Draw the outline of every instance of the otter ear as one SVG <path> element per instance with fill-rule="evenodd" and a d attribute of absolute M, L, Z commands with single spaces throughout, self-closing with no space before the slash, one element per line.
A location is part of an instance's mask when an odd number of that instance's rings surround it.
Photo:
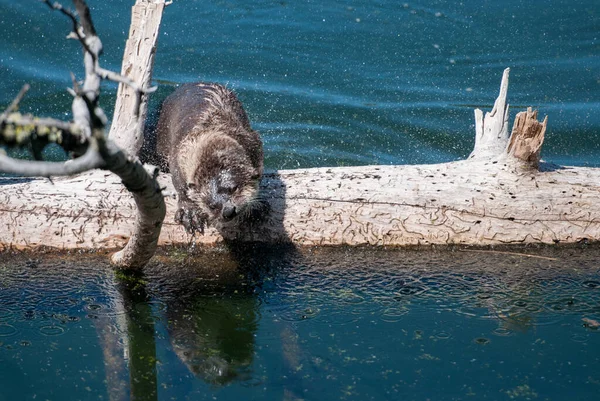
<path fill-rule="evenodd" d="M 186 188 L 189 189 L 194 189 L 196 188 L 196 184 L 192 182 L 188 183 L 186 183 Z"/>

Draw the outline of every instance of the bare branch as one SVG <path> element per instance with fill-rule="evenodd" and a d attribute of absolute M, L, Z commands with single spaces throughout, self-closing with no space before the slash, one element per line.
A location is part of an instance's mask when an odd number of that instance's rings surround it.
<path fill-rule="evenodd" d="M 55 176 L 68 176 L 105 166 L 105 162 L 95 148 L 90 146 L 84 155 L 76 159 L 65 162 L 45 162 L 17 160 L 6 156 L 0 155 L 0 171 L 11 174 L 15 174 L 21 176 L 31 177 L 38 176 L 46 177 Z"/>
<path fill-rule="evenodd" d="M 90 10 L 84 0 L 73 0 L 77 11 L 80 18 L 80 22 L 83 28 L 85 36 L 97 36 L 97 34 L 91 18 Z"/>
<path fill-rule="evenodd" d="M 77 38 L 84 48 L 85 54 L 91 58 L 90 62 L 83 60 L 86 67 L 86 82 L 84 85 L 86 97 L 93 102 L 97 101 L 99 82 L 97 85 L 94 81 L 101 79 L 105 79 L 124 84 L 130 87 L 135 91 L 136 101 L 135 103 L 136 107 L 134 113 L 136 117 L 140 114 L 139 107 L 142 95 L 154 92 L 156 87 L 143 88 L 127 77 L 111 71 L 101 68 L 98 64 L 98 57 L 102 51 L 102 46 L 101 42 L 97 36 L 95 28 L 92 21 L 90 12 L 88 7 L 84 0 L 73 0 L 79 17 L 79 23 L 74 13 L 66 9 L 58 2 L 52 3 L 48 0 L 40 0 L 49 6 L 52 10 L 58 10 L 71 19 L 73 23 L 73 30 L 72 34 Z"/>
<path fill-rule="evenodd" d="M 17 95 L 13 100 L 9 106 L 4 111 L 0 117 L 0 123 L 1 125 L 2 121 L 6 119 L 9 114 L 10 113 L 17 110 L 18 109 L 18 105 L 26 93 L 30 88 L 30 84 L 25 84 Z"/>
<path fill-rule="evenodd" d="M 68 90 L 74 97 L 72 104 L 73 122 L 69 123 L 52 119 L 40 119 L 14 112 L 28 87 L 24 88 L 6 110 L 0 114 L 0 144 L 15 146 L 31 145 L 35 158 L 41 158 L 41 152 L 48 143 L 57 143 L 67 150 L 73 150 L 82 156 L 66 162 L 42 162 L 15 160 L 0 153 L 0 171 L 26 176 L 57 176 L 72 175 L 98 168 L 106 169 L 118 175 L 127 189 L 131 192 L 138 207 L 135 229 L 125 249 L 112 256 L 113 263 L 126 268 L 134 268 L 144 266 L 155 251 L 165 213 L 165 205 L 160 186 L 157 181 L 156 170 L 150 173 L 145 170 L 133 152 L 131 157 L 111 141 L 106 140 L 103 132 L 108 120 L 98 104 L 101 80 L 108 79 L 122 84 L 135 90 L 135 113 L 138 124 L 143 128 L 143 119 L 139 110 L 144 107 L 145 95 L 157 89 L 149 86 L 148 81 L 141 80 L 142 84 L 138 84 L 132 79 L 99 67 L 99 57 L 102 51 L 102 43 L 93 25 L 89 9 L 84 0 L 73 0 L 79 16 L 79 21 L 74 13 L 65 9 L 60 3 L 51 4 L 49 0 L 41 0 L 52 9 L 60 11 L 73 22 L 73 35 L 78 39 L 84 50 L 85 78 L 81 86 L 72 74 L 73 88 Z M 140 66 L 150 76 L 153 63 L 147 62 Z M 158 33 L 158 25 L 154 25 L 153 38 Z M 158 11 L 162 13 L 163 3 Z M 155 41 L 151 41 L 153 49 Z"/>
<path fill-rule="evenodd" d="M 112 71 L 97 67 L 96 72 L 101 78 L 111 80 L 111 81 L 121 83 L 128 86 L 134 90 L 136 99 L 135 106 L 133 111 L 134 117 L 138 117 L 140 114 L 140 107 L 141 99 L 142 95 L 155 92 L 157 90 L 157 86 L 146 88 L 142 88 L 136 83 L 132 80 L 125 76 L 119 74 Z"/>
<path fill-rule="evenodd" d="M 73 29 L 72 33 L 75 37 L 82 45 L 87 53 L 88 53 L 94 57 L 92 52 L 85 41 L 84 37 L 80 31 L 80 26 L 74 13 L 66 9 L 58 2 L 51 3 L 49 0 L 39 0 L 41 1 L 49 6 L 53 10 L 59 11 L 65 15 L 71 20 L 73 25 Z M 73 37 L 70 34 L 69 37 Z"/>
<path fill-rule="evenodd" d="M 127 77 L 112 71 L 97 67 L 95 72 L 103 78 L 111 81 L 124 84 L 130 87 L 141 94 L 145 94 L 152 93 L 156 91 L 158 87 L 156 86 L 145 88 L 140 87 L 137 83 Z"/>

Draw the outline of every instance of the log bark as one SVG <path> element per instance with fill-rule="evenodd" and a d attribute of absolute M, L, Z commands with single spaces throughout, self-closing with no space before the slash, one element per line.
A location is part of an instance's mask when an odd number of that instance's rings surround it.
<path fill-rule="evenodd" d="M 442 244 L 487 245 L 526 243 L 571 243 L 584 240 L 597 241 L 600 237 L 600 213 L 596 206 L 600 201 L 600 169 L 576 167 L 547 167 L 545 171 L 535 171 L 522 164 L 490 160 L 486 161 L 462 161 L 443 164 L 406 166 L 376 166 L 283 170 L 266 174 L 262 184 L 272 208 L 269 218 L 248 230 L 225 234 L 226 238 L 272 243 L 291 242 L 297 245 L 367 245 L 390 246 Z M 18 248 L 49 246 L 71 249 L 84 248 L 111 248 L 123 246 L 134 229 L 135 205 L 117 177 L 107 173 L 94 172 L 83 174 L 76 179 L 48 181 L 35 179 L 26 181 L 6 178 L 0 181 L 0 246 Z M 167 198 L 167 214 L 159 240 L 159 246 L 195 243 L 213 245 L 220 243 L 224 238 L 215 229 L 208 229 L 204 235 L 193 238 L 172 220 L 177 205 L 175 199 Z M 159 182 L 172 191 L 169 175 L 160 175 Z"/>

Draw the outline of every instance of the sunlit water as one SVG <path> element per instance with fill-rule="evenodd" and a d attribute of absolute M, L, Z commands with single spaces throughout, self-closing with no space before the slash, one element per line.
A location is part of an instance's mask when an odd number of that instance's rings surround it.
<path fill-rule="evenodd" d="M 116 399 L 241 400 L 440 400 L 485 399 L 595 400 L 600 392 L 600 331 L 586 326 L 585 319 L 600 320 L 600 278 L 598 249 L 549 250 L 529 256 L 470 251 L 438 252 L 351 250 L 315 250 L 309 251 L 249 249 L 238 254 L 216 252 L 194 257 L 181 253 L 158 257 L 139 279 L 114 274 L 101 256 L 85 255 L 85 262 L 75 262 L 76 257 L 0 254 L 0 400 L 39 399 Z"/>
<path fill-rule="evenodd" d="M 474 107 L 490 110 L 497 95 L 503 68 L 512 67 L 509 100 L 513 115 L 531 105 L 549 116 L 549 126 L 542 156 L 550 162 L 574 165 L 600 165 L 600 46 L 599 42 L 600 10 L 597 0 L 555 0 L 545 3 L 516 0 L 494 2 L 474 0 L 358 1 L 315 0 L 297 1 L 255 1 L 249 2 L 176 0 L 165 12 L 156 59 L 154 76 L 161 89 L 152 99 L 154 106 L 180 83 L 198 80 L 224 82 L 237 91 L 255 128 L 262 132 L 267 168 L 378 164 L 432 163 L 466 158 L 474 146 Z M 82 77 L 80 49 L 76 42 L 63 40 L 71 25 L 62 15 L 33 0 L 0 0 L 0 105 L 7 105 L 25 82 L 33 86 L 22 108 L 39 114 L 69 119 L 70 97 L 64 89 L 71 85 L 70 70 Z M 129 27 L 131 1 L 89 1 L 94 19 L 105 46 L 103 66 L 118 71 Z M 115 85 L 105 85 L 102 102 L 109 116 L 114 103 Z"/>

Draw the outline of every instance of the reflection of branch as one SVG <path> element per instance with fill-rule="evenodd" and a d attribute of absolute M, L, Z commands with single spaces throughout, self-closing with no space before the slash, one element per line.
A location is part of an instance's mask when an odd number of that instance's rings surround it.
<path fill-rule="evenodd" d="M 152 308 L 146 290 L 143 276 L 132 274 L 120 274 L 116 276 L 118 283 L 118 291 L 122 299 L 126 313 L 129 360 L 130 394 L 132 400 L 143 400 L 152 401 L 158 399 L 157 386 L 155 325 Z"/>

